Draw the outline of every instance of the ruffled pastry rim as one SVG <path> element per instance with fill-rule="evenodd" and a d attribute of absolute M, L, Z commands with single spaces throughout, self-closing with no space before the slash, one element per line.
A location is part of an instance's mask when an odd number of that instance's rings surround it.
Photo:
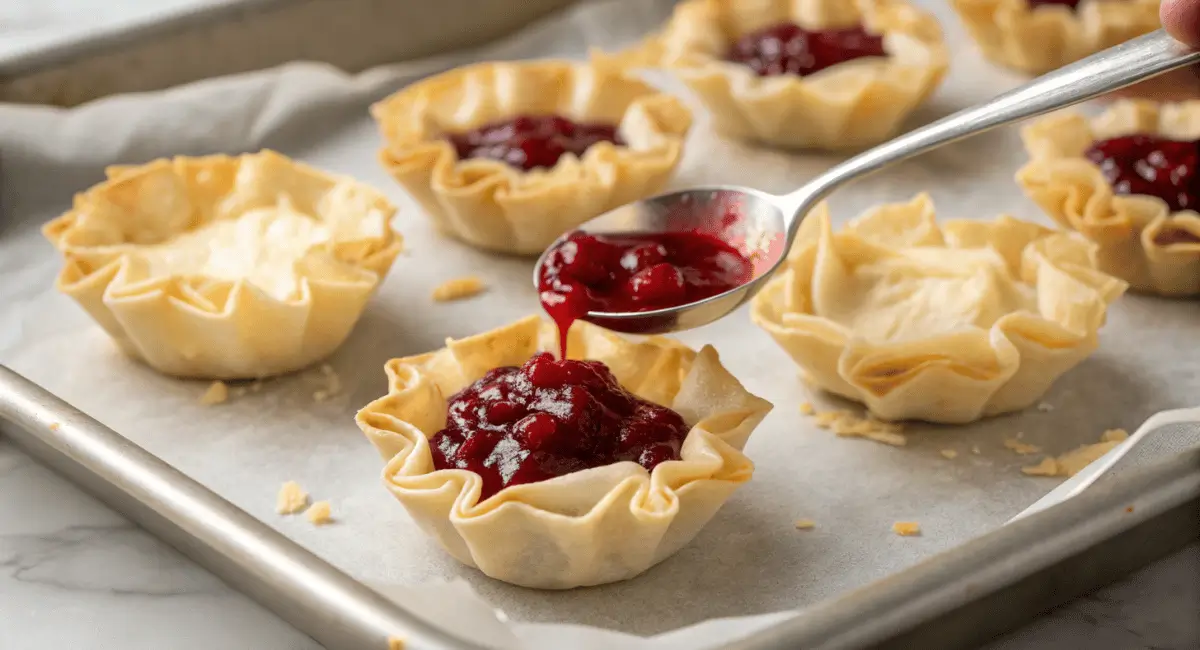
<path fill-rule="evenodd" d="M 1200 239 L 1200 214 L 1191 210 L 1172 212 L 1163 200 L 1148 195 L 1116 195 L 1098 167 L 1083 156 L 1085 150 L 1098 140 L 1139 133 L 1184 140 L 1200 139 L 1200 101 L 1161 103 L 1145 100 L 1119 100 L 1094 119 L 1075 112 L 1060 112 L 1037 121 L 1022 130 L 1022 137 L 1031 159 L 1015 176 L 1018 183 L 1030 198 L 1061 226 L 1078 232 L 1096 244 L 1100 269 L 1128 281 L 1135 290 L 1170 297 L 1200 296 L 1200 242 L 1161 244 L 1158 237 L 1166 231 L 1185 231 Z"/>
<path fill-rule="evenodd" d="M 752 478 L 753 463 L 740 452 L 752 431 L 771 409 L 770 403 L 749 393 L 722 365 L 710 345 L 696 352 L 674 341 L 657 336 L 634 342 L 583 321 L 570 330 L 568 356 L 603 360 L 631 392 L 656 403 L 670 403 L 692 427 L 684 443 L 683 460 L 663 463 L 650 472 L 632 462 L 625 462 L 573 473 L 542 482 L 508 487 L 479 503 L 481 478 L 468 470 L 433 470 L 428 438 L 444 424 L 445 399 L 495 367 L 521 364 L 536 351 L 557 349 L 557 332 L 553 324 L 533 315 L 511 324 L 460 340 L 448 339 L 446 347 L 434 352 L 387 362 L 388 394 L 361 408 L 355 420 L 386 461 L 383 482 L 425 532 L 432 534 L 453 557 L 499 580 L 528 587 L 558 589 L 606 583 L 631 578 L 671 555 L 694 536 L 736 487 Z M 479 540 L 507 540 L 519 547 L 568 549 L 565 570 L 536 574 L 500 554 L 499 545 Z M 637 530 L 606 531 L 604 523 L 628 515 L 624 523 Z M 617 557 L 619 568 L 588 566 L 589 560 Z M 646 536 L 654 548 L 624 546 Z M 415 414 L 421 422 L 404 421 L 405 412 Z"/>
<path fill-rule="evenodd" d="M 106 180 L 75 196 L 72 208 L 43 226 L 43 234 L 63 256 L 64 264 L 55 281 L 56 289 L 76 300 L 110 335 L 122 351 L 163 373 L 180 377 L 229 380 L 259 378 L 299 370 L 329 355 L 343 342 L 402 247 L 402 238 L 390 226 L 396 209 L 381 193 L 353 179 L 326 173 L 269 150 L 238 156 L 218 155 L 159 159 L 138 166 L 112 166 L 106 169 Z M 384 226 L 379 236 L 337 240 L 313 248 L 298 264 L 305 264 L 296 295 L 285 299 L 275 297 L 243 280 L 229 281 L 201 275 L 135 276 L 129 252 L 140 244 L 127 238 L 146 236 L 148 245 L 190 230 L 212 216 L 222 199 L 245 198 L 237 185 L 239 173 L 248 164 L 271 181 L 291 186 L 292 192 L 281 190 L 274 197 L 323 186 L 352 192 L 354 198 L 364 201 L 363 213 L 381 218 Z M 98 236 L 88 219 L 94 216 L 119 231 L 119 210 L 128 215 L 139 201 L 165 197 L 151 185 L 162 178 L 172 178 L 187 204 L 184 222 L 169 224 L 160 213 L 110 247 L 94 241 Z M 193 199 L 209 195 L 208 218 Z M 238 206 L 242 212 L 267 204 Z"/>
<path fill-rule="evenodd" d="M 1025 0 L 952 0 L 952 4 L 970 35 L 987 58 L 995 63 L 1027 73 L 1040 74 L 1063 66 L 1089 55 L 1159 28 L 1159 0 L 1095 0 L 1082 3 L 1077 11 L 1065 6 L 1043 5 L 1032 9 Z"/>
<path fill-rule="evenodd" d="M 751 320 L 767 331 L 820 388 L 866 405 L 875 415 L 888 420 L 909 419 L 958 424 L 1027 407 L 1039 400 L 1055 379 L 1088 356 L 1097 346 L 1097 332 L 1104 322 L 1108 305 L 1123 293 L 1126 284 L 1094 269 L 1091 244 L 1079 238 L 1004 216 L 995 221 L 951 220 L 937 226 L 932 200 L 923 193 L 907 203 L 885 204 L 863 214 L 838 233 L 833 232 L 827 207 L 823 204 L 807 217 L 785 268 L 752 300 Z M 903 342 L 871 343 L 835 321 L 812 314 L 811 296 L 819 265 L 844 254 L 894 255 L 906 248 L 923 249 L 929 247 L 992 248 L 1004 259 L 1015 279 L 1038 290 L 1039 313 L 1015 312 L 1003 316 L 988 329 L 974 328 Z"/>
<path fill-rule="evenodd" d="M 680 162 L 692 115 L 681 101 L 640 80 L 614 59 L 595 51 L 588 62 L 542 60 L 519 62 L 485 62 L 457 68 L 412 84 L 375 104 L 371 111 L 385 142 L 377 158 L 390 175 L 418 201 L 439 230 L 474 246 L 491 251 L 522 255 L 539 254 L 561 234 L 608 210 L 661 191 Z M 553 168 L 523 171 L 501 162 L 482 159 L 460 161 L 441 133 L 475 127 L 514 115 L 556 113 L 581 121 L 609 121 L 617 124 L 625 146 L 600 143 L 589 148 L 582 157 L 565 154 Z M 591 83 L 591 93 L 578 92 Z"/>
<path fill-rule="evenodd" d="M 902 0 L 819 0 L 793 4 L 788 18 L 808 28 L 862 23 L 872 32 L 884 34 L 887 58 L 866 58 L 839 64 L 805 77 L 790 75 L 760 78 L 743 65 L 724 61 L 721 57 L 734 36 L 764 25 L 762 19 L 747 17 L 759 13 L 762 7 L 749 2 L 739 14 L 739 0 L 687 0 L 679 4 L 663 29 L 621 55 L 629 65 L 664 67 L 679 77 L 711 112 L 716 130 L 728 136 L 786 149 L 853 150 L 880 143 L 897 133 L 904 120 L 938 88 L 949 67 L 949 56 L 939 24 L 934 16 Z M 730 35 L 721 25 L 721 16 L 727 13 L 740 23 Z"/>

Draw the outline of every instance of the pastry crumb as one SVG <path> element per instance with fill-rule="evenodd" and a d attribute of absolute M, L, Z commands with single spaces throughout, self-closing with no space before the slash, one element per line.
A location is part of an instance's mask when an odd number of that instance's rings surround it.
<path fill-rule="evenodd" d="M 1030 476 L 1072 477 L 1103 456 L 1129 437 L 1127 432 L 1122 429 L 1111 429 L 1104 432 L 1101 437 L 1100 442 L 1079 447 L 1056 457 L 1047 457 L 1035 466 L 1022 468 L 1022 472 Z"/>
<path fill-rule="evenodd" d="M 278 494 L 276 512 L 282 515 L 293 515 L 305 510 L 308 504 L 309 497 L 299 484 L 293 481 L 288 481 L 282 485 Z"/>
<path fill-rule="evenodd" d="M 882 421 L 870 416 L 862 418 L 849 411 L 841 410 L 814 413 L 814 422 L 818 427 L 831 430 L 840 437 L 857 437 L 893 446 L 906 446 L 907 438 L 902 434 L 903 424 Z"/>
<path fill-rule="evenodd" d="M 799 410 L 801 414 L 807 416 L 813 416 L 816 412 L 815 408 L 811 402 L 804 402 L 799 405 Z"/>
<path fill-rule="evenodd" d="M 1058 475 L 1059 470 L 1057 461 L 1051 457 L 1046 457 L 1038 465 L 1023 467 L 1021 471 L 1025 474 L 1031 476 L 1041 476 L 1052 477 Z"/>
<path fill-rule="evenodd" d="M 200 398 L 199 403 L 204 406 L 212 406 L 225 403 L 229 398 L 229 387 L 223 382 L 218 380 L 211 383 L 206 391 Z"/>
<path fill-rule="evenodd" d="M 330 364 L 322 364 L 319 368 L 319 373 L 325 386 L 313 392 L 312 398 L 314 402 L 323 402 L 339 394 L 342 389 L 342 385 L 340 377 Z"/>
<path fill-rule="evenodd" d="M 1054 406 L 1048 402 L 1042 401 L 1037 404 L 1036 409 L 1040 412 L 1050 412 L 1055 410 Z"/>
<path fill-rule="evenodd" d="M 319 526 L 327 524 L 332 521 L 331 514 L 331 504 L 327 501 L 316 501 L 305 512 L 306 518 L 314 525 Z"/>
<path fill-rule="evenodd" d="M 952 449 L 944 449 L 940 451 L 941 456 L 945 458 L 950 460 L 954 459 L 958 456 L 958 452 Z"/>
<path fill-rule="evenodd" d="M 814 422 L 818 427 L 827 429 L 844 418 L 854 416 L 850 412 L 838 410 L 839 411 L 828 411 L 815 413 Z"/>
<path fill-rule="evenodd" d="M 406 646 L 405 642 L 403 640 L 396 637 L 389 637 L 388 642 L 388 650 L 405 650 Z"/>
<path fill-rule="evenodd" d="M 898 535 L 904 537 L 917 536 L 921 534 L 921 530 L 918 522 L 895 522 L 892 527 L 892 530 Z"/>
<path fill-rule="evenodd" d="M 815 528 L 815 521 L 810 519 L 801 519 L 794 522 L 794 525 L 797 530 L 810 530 Z"/>
<path fill-rule="evenodd" d="M 904 435 L 895 433 L 887 432 L 876 431 L 867 433 L 864 437 L 872 441 L 893 446 L 902 447 L 907 445 L 907 439 Z"/>
<path fill-rule="evenodd" d="M 1015 452 L 1017 455 L 1028 455 L 1038 453 L 1041 451 L 1040 447 L 1034 445 L 1021 442 L 1019 439 L 1013 438 L 1009 438 L 1003 441 L 1004 447 Z"/>
<path fill-rule="evenodd" d="M 470 298 L 484 291 L 486 287 L 482 279 L 477 276 L 466 276 L 449 280 L 435 287 L 432 292 L 432 299 L 437 302 L 447 302 Z"/>
<path fill-rule="evenodd" d="M 851 415 L 847 416 L 832 422 L 830 428 L 836 435 L 843 436 L 865 436 L 870 432 L 870 428 L 867 422 Z"/>
<path fill-rule="evenodd" d="M 1101 442 L 1122 442 L 1130 437 L 1126 430 L 1118 428 L 1119 429 L 1111 429 L 1104 432 L 1101 437 Z"/>
<path fill-rule="evenodd" d="M 1060 476 L 1069 477 L 1073 476 L 1095 461 L 1106 454 L 1119 443 L 1115 442 L 1103 442 L 1081 446 L 1060 456 L 1056 460 Z"/>
<path fill-rule="evenodd" d="M 56 422 L 51 422 L 48 427 L 50 431 L 58 431 L 61 427 L 60 423 Z"/>

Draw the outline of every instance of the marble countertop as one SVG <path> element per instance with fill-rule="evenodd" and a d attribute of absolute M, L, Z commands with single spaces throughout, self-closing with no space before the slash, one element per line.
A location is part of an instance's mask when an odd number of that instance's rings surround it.
<path fill-rule="evenodd" d="M 318 645 L 0 439 L 0 604 L 0 650 L 40 650 L 57 647 L 134 650 L 153 648 L 291 650 L 318 649 Z M 1031 650 L 1037 648 L 1108 650 L 1195 650 L 1200 646 L 1200 546 L 1195 544 L 1108 587 L 1054 611 L 990 644 L 987 650 Z M 0 57 L 79 36 L 99 26 L 114 25 L 216 0 L 10 0 L 0 3 Z"/>

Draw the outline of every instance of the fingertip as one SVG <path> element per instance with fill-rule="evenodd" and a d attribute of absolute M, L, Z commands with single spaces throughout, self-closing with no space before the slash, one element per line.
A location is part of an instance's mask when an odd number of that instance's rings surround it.
<path fill-rule="evenodd" d="M 1200 0 L 1163 0 L 1160 9 L 1160 15 L 1163 26 L 1171 36 L 1189 46 L 1200 48 Z"/>

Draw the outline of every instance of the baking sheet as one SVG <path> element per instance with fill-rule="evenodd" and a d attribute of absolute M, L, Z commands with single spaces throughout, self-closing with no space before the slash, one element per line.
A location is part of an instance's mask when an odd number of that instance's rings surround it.
<path fill-rule="evenodd" d="M 206 82 L 166 93 L 112 98 L 76 110 L 0 106 L 0 359 L 354 575 L 375 585 L 407 585 L 459 578 L 512 619 L 527 647 L 577 647 L 585 638 L 600 647 L 614 637 L 570 626 L 587 625 L 652 636 L 713 618 L 787 612 L 866 584 L 1001 525 L 1054 487 L 1057 480 L 1023 476 L 1018 469 L 1037 460 L 1003 449 L 1002 440 L 1023 432 L 1023 440 L 1055 454 L 1096 440 L 1105 428 L 1134 428 L 1156 410 L 1194 405 L 1200 392 L 1200 360 L 1181 354 L 1200 331 L 1198 303 L 1129 296 L 1113 307 L 1098 353 L 1059 381 L 1045 400 L 1053 407 L 961 427 L 912 426 L 906 449 L 835 437 L 799 415 L 796 405 L 810 399 L 822 409 L 846 406 L 819 395 L 810 396 L 787 357 L 740 311 L 721 322 L 679 337 L 689 344 L 713 343 L 746 387 L 777 404 L 746 449 L 758 463 L 755 479 L 736 494 L 692 544 L 656 568 L 627 583 L 567 592 L 538 592 L 501 584 L 457 564 L 417 529 L 378 481 L 382 463 L 352 422 L 354 410 L 384 392 L 383 361 L 440 347 L 445 336 L 464 336 L 511 321 L 539 308 L 528 277 L 532 260 L 491 256 L 437 236 L 415 207 L 375 163 L 378 136 L 364 110 L 371 100 L 448 63 L 449 59 L 347 77 L 325 66 L 296 64 L 271 72 Z M 348 343 L 330 360 L 344 387 L 334 399 L 316 403 L 320 372 L 280 378 L 226 405 L 204 408 L 196 403 L 206 384 L 168 379 L 122 357 L 79 308 L 50 288 L 59 263 L 36 227 L 69 205 L 70 195 L 101 179 L 103 165 L 162 156 L 272 147 L 317 166 L 353 175 L 386 191 L 403 208 L 397 224 L 409 244 Z M 880 201 L 897 201 L 929 189 L 944 218 L 992 217 L 1001 212 L 1044 221 L 1011 180 L 1024 157 L 1014 129 L 1005 129 L 941 150 L 867 180 L 832 200 L 839 222 Z M 585 6 L 463 60 L 557 54 L 581 59 L 588 46 L 616 47 L 652 28 L 670 11 L 667 1 L 620 0 Z M 711 134 L 700 108 L 699 118 L 674 186 L 736 182 L 782 193 L 835 163 L 833 156 L 784 154 L 727 141 Z M 974 51 L 943 2 L 924 1 L 942 20 L 956 54 L 949 81 L 913 123 L 930 120 L 1018 84 L 1021 78 L 988 66 Z M 317 529 L 300 518 L 281 519 L 273 511 L 275 490 L 285 480 L 296 480 L 318 499 L 332 499 L 337 525 Z M 693 647 L 735 637 L 778 617 L 722 622 L 660 638 L 653 646 Z M 433 285 L 470 272 L 489 278 L 491 290 L 476 300 L 436 305 L 428 297 Z M 900 539 L 889 529 L 895 520 L 919 520 L 924 536 Z M 815 519 L 815 531 L 796 531 L 793 521 Z M 960 452 L 954 461 L 941 457 L 943 448 Z"/>

